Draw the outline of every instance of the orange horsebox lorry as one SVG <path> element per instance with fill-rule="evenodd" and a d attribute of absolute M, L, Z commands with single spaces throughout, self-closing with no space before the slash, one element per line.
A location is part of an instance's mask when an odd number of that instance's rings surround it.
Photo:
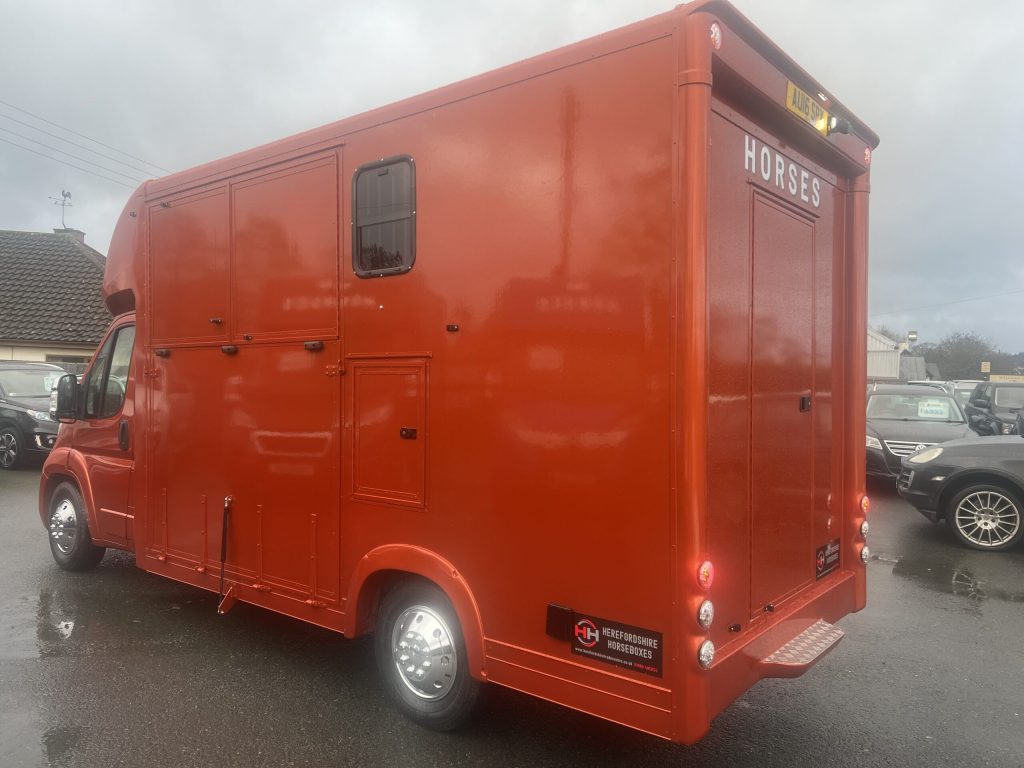
<path fill-rule="evenodd" d="M 44 467 L 38 504 L 56 562 L 71 570 L 95 566 L 107 546 L 134 552 L 139 568 L 220 594 L 220 612 L 243 600 L 354 637 L 373 631 L 383 685 L 400 708 L 421 724 L 451 729 L 467 716 L 482 682 L 496 683 L 675 741 L 699 740 L 713 717 L 760 678 L 800 675 L 840 640 L 836 620 L 865 606 L 864 396 L 868 167 L 877 136 L 725 2 L 700 2 L 476 78 L 143 185 L 130 198 L 113 235 L 104 281 L 105 301 L 115 319 L 81 384 L 66 376 L 58 385 L 59 440 Z"/>

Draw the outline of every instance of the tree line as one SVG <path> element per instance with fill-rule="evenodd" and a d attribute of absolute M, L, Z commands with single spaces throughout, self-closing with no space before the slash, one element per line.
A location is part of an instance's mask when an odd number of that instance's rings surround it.
<path fill-rule="evenodd" d="M 942 379 L 948 380 L 981 378 L 981 362 L 990 362 L 992 374 L 1012 374 L 1024 372 L 1024 352 L 1008 353 L 1000 350 L 987 339 L 973 332 L 955 332 L 949 334 L 937 343 L 919 343 L 911 345 L 908 350 L 910 354 L 924 358 L 926 363 L 932 363 L 937 366 Z M 897 342 L 905 339 L 905 334 L 900 334 L 883 325 L 873 330 Z"/>

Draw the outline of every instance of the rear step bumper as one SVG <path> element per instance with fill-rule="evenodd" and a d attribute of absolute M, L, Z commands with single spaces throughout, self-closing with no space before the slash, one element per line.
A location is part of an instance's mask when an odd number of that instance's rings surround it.
<path fill-rule="evenodd" d="M 749 639 L 739 635 L 732 643 L 724 643 L 718 650 L 714 664 L 709 672 L 709 712 L 713 718 L 759 680 L 768 677 L 796 677 L 802 674 L 838 645 L 843 633 L 832 624 L 858 608 L 858 582 L 851 571 L 841 571 L 819 582 L 814 590 L 800 596 L 787 614 L 772 616 L 776 620 Z M 790 647 L 795 651 L 797 643 L 816 635 L 823 629 L 828 629 L 816 644 L 808 643 L 808 648 L 790 655 Z M 784 649 L 788 650 L 786 654 L 774 655 Z M 813 629 L 819 623 L 824 626 Z"/>
<path fill-rule="evenodd" d="M 765 677 L 796 677 L 802 674 L 822 657 L 838 645 L 844 636 L 843 630 L 823 620 L 818 620 L 763 659 L 761 664 Z"/>

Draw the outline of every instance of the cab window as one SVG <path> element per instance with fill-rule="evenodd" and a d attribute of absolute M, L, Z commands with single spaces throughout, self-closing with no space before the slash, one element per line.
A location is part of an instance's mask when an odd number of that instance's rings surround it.
<path fill-rule="evenodd" d="M 117 330 L 115 334 L 109 338 L 98 353 L 94 364 L 85 383 L 85 400 L 84 415 L 88 418 L 101 418 L 113 416 L 119 412 L 123 404 L 130 366 L 135 334 L 135 326 L 126 326 Z"/>

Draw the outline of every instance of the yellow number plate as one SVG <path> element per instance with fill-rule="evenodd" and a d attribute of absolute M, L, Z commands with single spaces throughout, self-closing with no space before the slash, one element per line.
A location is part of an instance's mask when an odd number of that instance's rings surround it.
<path fill-rule="evenodd" d="M 829 115 L 826 109 L 810 96 L 791 82 L 787 82 L 787 90 L 786 105 L 789 110 L 811 125 L 824 136 L 828 134 Z"/>

